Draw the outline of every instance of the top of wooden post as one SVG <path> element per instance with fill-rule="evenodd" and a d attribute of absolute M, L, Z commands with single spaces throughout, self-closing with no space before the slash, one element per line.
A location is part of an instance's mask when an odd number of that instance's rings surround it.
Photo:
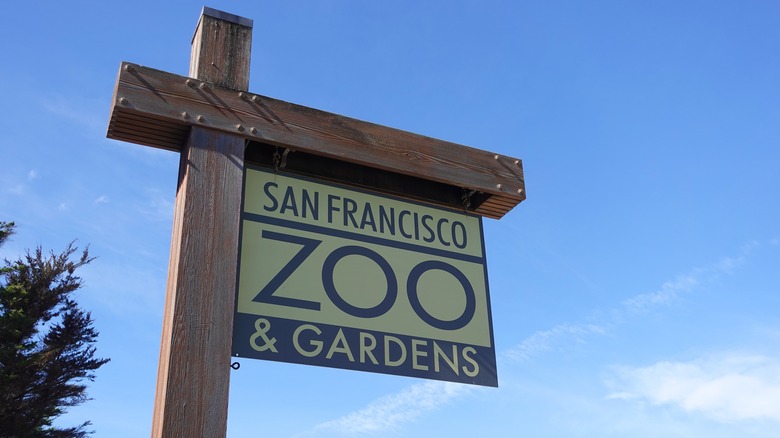
<path fill-rule="evenodd" d="M 253 28 L 253 20 L 248 18 L 243 17 L 233 14 L 204 6 L 202 10 L 201 17 L 206 16 L 221 20 L 227 22 L 244 26 L 249 28 Z"/>
<path fill-rule="evenodd" d="M 210 8 L 204 7 L 192 41 L 192 47 L 189 76 L 206 82 L 225 87 L 240 90 L 247 90 L 249 86 L 249 72 L 250 64 L 253 20 Z"/>

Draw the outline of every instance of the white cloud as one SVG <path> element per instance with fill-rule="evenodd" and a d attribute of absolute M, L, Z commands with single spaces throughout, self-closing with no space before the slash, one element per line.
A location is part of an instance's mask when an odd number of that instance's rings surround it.
<path fill-rule="evenodd" d="M 742 246 L 738 256 L 724 257 L 711 265 L 703 268 L 698 268 L 687 274 L 678 277 L 674 280 L 663 284 L 660 290 L 650 293 L 637 295 L 626 300 L 622 303 L 625 310 L 636 312 L 643 311 L 656 306 L 669 304 L 678 298 L 681 293 L 688 292 L 705 283 L 713 281 L 723 274 L 732 274 L 734 270 L 743 264 L 750 253 L 761 245 L 756 241 L 752 241 Z"/>
<path fill-rule="evenodd" d="M 667 304 L 676 299 L 679 294 L 690 290 L 699 284 L 699 278 L 701 271 L 694 271 L 693 273 L 679 277 L 672 281 L 664 283 L 660 290 L 650 293 L 637 295 L 626 300 L 622 303 L 625 308 L 631 311 L 641 311 L 654 306 Z"/>
<path fill-rule="evenodd" d="M 519 344 L 502 353 L 508 358 L 520 361 L 527 360 L 539 353 L 550 350 L 555 343 L 565 340 L 570 340 L 574 339 L 578 342 L 584 342 L 586 336 L 593 334 L 605 334 L 607 330 L 604 326 L 593 324 L 561 324 L 551 329 L 537 332 L 528 337 Z"/>
<path fill-rule="evenodd" d="M 38 178 L 39 174 L 38 173 L 35 169 L 33 169 L 29 171 L 27 175 L 28 180 L 31 181 L 37 178 Z"/>
<path fill-rule="evenodd" d="M 552 349 L 554 345 L 574 341 L 578 343 L 583 343 L 589 335 L 603 335 L 611 328 L 621 323 L 627 313 L 644 311 L 657 306 L 669 304 L 678 298 L 681 293 L 688 292 L 701 285 L 704 280 L 723 272 L 729 272 L 742 260 L 742 256 L 738 258 L 724 258 L 708 268 L 693 269 L 689 274 L 679 276 L 674 280 L 662 284 L 659 290 L 648 293 L 636 295 L 623 301 L 621 307 L 611 313 L 611 318 L 591 323 L 569 323 L 557 325 L 550 329 L 538 331 L 527 337 L 519 344 L 504 352 L 507 358 L 519 361 L 525 361 L 538 354 Z"/>
<path fill-rule="evenodd" d="M 624 366 L 616 368 L 614 381 L 610 383 L 615 391 L 608 397 L 614 399 L 648 401 L 654 405 L 672 405 L 690 413 L 699 413 L 713 420 L 726 423 L 743 420 L 770 420 L 780 422 L 780 360 L 757 355 L 727 354 L 716 357 L 701 358 L 688 362 L 659 362 L 650 366 L 634 368 Z"/>
<path fill-rule="evenodd" d="M 398 393 L 385 396 L 378 399 L 361 409 L 336 419 L 317 425 L 314 430 L 330 430 L 342 434 L 357 435 L 394 429 L 440 407 L 447 402 L 472 390 L 470 386 L 446 382 L 433 381 L 412 385 Z"/>
<path fill-rule="evenodd" d="M 95 200 L 94 202 L 97 204 L 105 204 L 110 202 L 109 198 L 105 195 L 102 195 L 96 199 Z"/>
<path fill-rule="evenodd" d="M 520 343 L 503 353 L 507 358 L 519 361 L 527 360 L 536 355 L 552 349 L 554 345 L 574 341 L 578 343 L 584 343 L 589 335 L 603 335 L 610 329 L 624 322 L 626 315 L 639 312 L 645 311 L 658 306 L 669 305 L 679 298 L 681 294 L 689 292 L 714 280 L 723 274 L 731 274 L 735 268 L 743 264 L 751 251 L 760 246 L 758 242 L 752 241 L 741 247 L 739 255 L 732 257 L 724 257 L 709 266 L 694 269 L 690 272 L 662 284 L 659 290 L 653 292 L 636 295 L 623 301 L 619 308 L 610 313 L 611 318 L 607 318 L 591 323 L 569 323 L 557 325 L 550 329 L 538 331 L 526 338 Z"/>
<path fill-rule="evenodd" d="M 663 283 L 659 289 L 653 292 L 635 295 L 623 301 L 620 307 L 609 313 L 610 317 L 604 317 L 589 323 L 570 323 L 560 324 L 549 329 L 535 332 L 513 347 L 505 351 L 503 355 L 509 359 L 520 361 L 528 360 L 534 356 L 553 349 L 554 345 L 564 345 L 568 342 L 584 343 L 590 335 L 604 335 L 611 329 L 625 322 L 627 316 L 632 314 L 649 310 L 655 307 L 668 305 L 679 299 L 680 295 L 701 287 L 715 280 L 723 274 L 732 274 L 735 269 L 744 263 L 750 253 L 761 245 L 757 241 L 752 241 L 742 246 L 738 255 L 731 257 L 724 257 L 708 266 L 693 269 L 689 273 L 679 276 L 673 280 Z"/>

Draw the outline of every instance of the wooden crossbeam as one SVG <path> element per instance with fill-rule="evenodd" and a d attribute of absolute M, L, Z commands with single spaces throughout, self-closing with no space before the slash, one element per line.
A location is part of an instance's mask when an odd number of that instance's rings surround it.
<path fill-rule="evenodd" d="M 111 138 L 170 150 L 179 151 L 186 140 L 190 127 L 198 126 L 240 136 L 249 140 L 309 153 L 351 163 L 444 184 L 487 195 L 487 199 L 472 211 L 487 217 L 499 218 L 525 199 L 525 187 L 521 160 L 481 150 L 298 105 L 240 90 L 215 85 L 207 81 L 189 78 L 129 63 L 122 62 L 117 80 L 107 136 Z"/>

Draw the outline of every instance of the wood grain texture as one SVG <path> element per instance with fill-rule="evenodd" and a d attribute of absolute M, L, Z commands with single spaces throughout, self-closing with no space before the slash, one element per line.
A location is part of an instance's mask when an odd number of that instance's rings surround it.
<path fill-rule="evenodd" d="M 222 437 L 226 436 L 230 370 L 230 362 L 237 267 L 241 201 L 246 141 L 243 137 L 200 126 L 191 127 L 173 122 L 164 117 L 136 113 L 127 115 L 131 125 L 127 132 L 140 144 L 160 143 L 181 151 L 179 178 L 175 206 L 172 238 L 152 432 L 151 437 Z M 231 22 L 215 23 L 213 18 L 204 15 L 199 23 L 193 47 L 193 72 L 213 81 L 224 81 L 229 87 L 248 82 L 248 57 L 245 68 L 225 68 L 235 60 L 234 47 L 248 47 L 248 43 L 239 39 L 251 40 L 251 29 L 220 35 L 231 28 Z M 212 65 L 231 74 L 217 77 L 205 72 L 204 65 Z M 125 132 L 120 124 L 117 132 Z M 180 138 L 186 136 L 183 146 Z"/>
<path fill-rule="evenodd" d="M 171 253 L 158 378 L 156 405 L 152 436 L 161 437 L 182 436 L 224 436 L 226 428 L 232 330 L 234 308 L 243 168 L 244 139 L 195 126 L 190 133 L 188 144 L 182 152 L 179 187 L 176 199 Z"/>
<path fill-rule="evenodd" d="M 522 160 L 342 116 L 246 92 L 212 85 L 180 76 L 123 62 L 116 86 L 108 137 L 175 150 L 175 137 L 187 126 L 202 126 L 239 135 L 251 140 L 410 176 L 498 196 L 512 204 L 498 211 L 499 217 L 526 198 Z M 165 127 L 160 132 L 159 143 L 150 136 L 147 127 L 138 124 L 139 117 L 151 119 Z"/>
<path fill-rule="evenodd" d="M 225 87 L 240 90 L 248 90 L 251 49 L 251 41 L 252 27 L 214 17 L 207 14 L 203 11 L 193 39 L 189 75 L 200 80 Z"/>

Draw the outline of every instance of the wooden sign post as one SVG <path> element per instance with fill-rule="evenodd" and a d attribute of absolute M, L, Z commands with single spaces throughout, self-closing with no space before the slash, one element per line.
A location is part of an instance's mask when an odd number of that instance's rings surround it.
<path fill-rule="evenodd" d="M 192 44 L 190 78 L 122 62 L 114 94 L 107 136 L 114 139 L 181 152 L 152 434 L 153 437 L 217 437 L 226 435 L 232 327 L 234 318 L 242 189 L 246 160 L 260 166 L 348 185 L 486 217 L 500 218 L 526 197 L 521 160 L 284 102 L 248 92 L 252 20 L 204 7 Z"/>
<path fill-rule="evenodd" d="M 173 231 L 152 432 L 153 437 L 218 437 L 226 434 L 230 365 L 230 350 L 235 296 L 230 292 L 236 283 L 237 251 L 245 138 L 194 125 L 181 152 L 178 187 L 175 204 Z M 212 84 L 237 89 L 248 89 L 252 25 L 251 21 L 205 8 L 193 38 L 190 71 L 190 76 L 203 81 L 199 90 L 207 96 Z"/>

